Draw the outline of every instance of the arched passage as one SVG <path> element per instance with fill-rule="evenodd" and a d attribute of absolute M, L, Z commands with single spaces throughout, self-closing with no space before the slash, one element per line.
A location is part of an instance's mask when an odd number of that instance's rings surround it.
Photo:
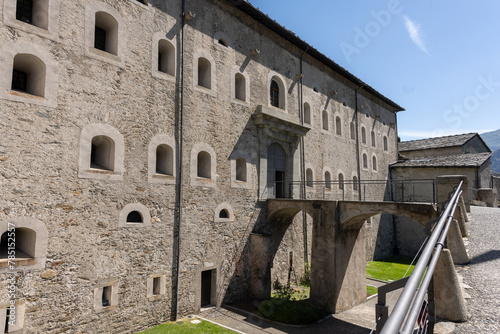
<path fill-rule="evenodd" d="M 311 285 L 310 300 L 313 305 L 327 305 L 331 312 L 336 313 L 347 310 L 365 301 L 366 297 L 366 284 L 365 280 L 366 260 L 365 238 L 362 228 L 364 221 L 371 216 L 381 213 L 393 213 L 410 218 L 422 224 L 438 216 L 436 207 L 431 205 L 402 203 L 370 202 L 321 201 L 299 200 L 271 200 L 267 201 L 267 230 L 272 231 L 270 235 L 260 234 L 251 239 L 251 278 L 250 288 L 252 297 L 263 299 L 270 297 L 271 289 L 271 265 L 283 236 L 296 214 L 302 211 L 307 212 L 312 218 L 311 255 Z"/>

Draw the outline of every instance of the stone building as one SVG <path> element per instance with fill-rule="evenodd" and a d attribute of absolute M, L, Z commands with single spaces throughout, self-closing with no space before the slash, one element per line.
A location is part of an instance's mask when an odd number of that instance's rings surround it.
<path fill-rule="evenodd" d="M 387 179 L 389 164 L 397 160 L 397 135 L 396 114 L 401 108 L 245 1 L 201 0 L 190 1 L 122 0 L 0 0 L 0 225 L 2 256 L 0 263 L 0 326 L 8 332 L 41 333 L 129 333 L 199 310 L 202 305 L 228 303 L 248 297 L 250 236 L 276 233 L 275 228 L 266 224 L 266 198 L 357 198 L 361 180 Z M 307 215 L 298 214 L 292 225 L 286 229 L 271 261 L 274 279 L 285 279 L 289 271 L 299 278 L 310 255 L 310 228 Z M 15 260 L 8 260 L 10 229 L 15 226 Z M 16 323 L 4 325 L 8 318 L 16 314 Z M 371 225 L 375 239 L 378 231 L 376 219 Z"/>
<path fill-rule="evenodd" d="M 436 202 L 436 188 L 434 182 L 438 176 L 449 175 L 462 175 L 467 177 L 469 190 L 466 196 L 469 200 L 479 199 L 485 194 L 491 194 L 493 189 L 482 189 L 492 187 L 491 180 L 490 159 L 492 154 L 489 148 L 477 133 L 464 134 L 409 141 L 398 143 L 400 158 L 398 162 L 390 166 L 391 180 L 402 181 L 398 193 L 405 201 Z M 412 255 L 416 253 L 428 234 L 424 227 L 411 223 L 402 217 L 394 217 L 395 248 L 403 255 Z M 420 182 L 409 183 L 410 180 L 420 180 Z"/>
<path fill-rule="evenodd" d="M 477 133 L 464 134 L 403 142 L 398 143 L 399 153 L 404 157 L 398 163 L 391 165 L 391 174 L 394 179 L 434 179 L 438 176 L 443 175 L 464 175 L 468 177 L 469 183 L 469 189 L 491 188 L 491 181 L 490 158 L 492 154 L 490 149 Z"/>

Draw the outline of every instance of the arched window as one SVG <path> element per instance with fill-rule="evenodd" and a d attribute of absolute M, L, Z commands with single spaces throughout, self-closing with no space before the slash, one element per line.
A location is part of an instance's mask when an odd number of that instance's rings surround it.
<path fill-rule="evenodd" d="M 312 169 L 308 168 L 306 171 L 306 186 L 309 187 L 313 187 L 313 174 Z"/>
<path fill-rule="evenodd" d="M 355 127 L 354 122 L 350 122 L 350 137 L 351 139 L 355 139 Z"/>
<path fill-rule="evenodd" d="M 130 211 L 132 212 L 128 213 L 126 220 L 127 223 L 143 223 L 143 218 L 140 212 L 136 211 Z"/>
<path fill-rule="evenodd" d="M 368 168 L 367 155 L 365 154 L 363 154 L 363 168 Z"/>
<path fill-rule="evenodd" d="M 14 245 L 15 249 L 15 264 L 18 265 L 29 264 L 29 259 L 35 258 L 35 253 L 36 233 L 34 230 L 27 228 L 15 228 L 15 243 L 12 243 L 12 238 L 10 243 L 8 241 L 9 237 L 14 238 L 14 233 L 7 231 L 2 234 L 0 240 L 0 250 L 6 257 L 0 256 L 0 260 L 1 259 L 7 258 L 8 245 Z"/>
<path fill-rule="evenodd" d="M 115 146 L 114 141 L 110 138 L 104 135 L 100 135 L 92 138 L 91 146 L 90 163 L 90 168 L 112 171 L 114 171 L 115 153 Z"/>
<path fill-rule="evenodd" d="M 329 171 L 326 171 L 325 174 L 324 178 L 325 182 L 325 188 L 327 189 L 331 189 L 331 176 Z"/>
<path fill-rule="evenodd" d="M 228 219 L 229 217 L 229 213 L 227 209 L 223 209 L 221 210 L 220 210 L 219 214 L 219 218 L 224 219 Z"/>
<path fill-rule="evenodd" d="M 280 104 L 280 88 L 278 83 L 276 80 L 272 80 L 270 86 L 270 98 L 271 106 L 279 108 L 281 107 Z"/>
<path fill-rule="evenodd" d="M 325 110 L 323 110 L 322 113 L 322 126 L 323 130 L 327 131 L 329 130 L 328 117 L 328 112 Z"/>
<path fill-rule="evenodd" d="M 339 173 L 338 176 L 338 183 L 339 181 L 338 187 L 339 189 L 344 190 L 344 177 L 342 173 Z"/>
<path fill-rule="evenodd" d="M 364 127 L 362 127 L 361 130 L 362 143 L 365 144 L 366 144 L 366 131 Z"/>
<path fill-rule="evenodd" d="M 114 128 L 106 124 L 95 123 L 84 126 L 81 133 L 79 149 L 79 167 L 78 176 L 81 178 L 87 178 L 113 180 L 121 180 L 123 177 L 123 169 L 124 153 L 125 149 L 123 136 Z M 154 169 L 154 163 L 151 168 Z"/>
<path fill-rule="evenodd" d="M 226 47 L 228 46 L 228 44 L 224 38 L 220 38 L 218 41 L 218 45 L 219 44 Z"/>
<path fill-rule="evenodd" d="M 149 211 L 147 207 L 140 203 L 129 203 L 123 207 L 120 213 L 118 221 L 118 227 L 135 228 L 143 228 L 151 226 L 151 217 Z"/>
<path fill-rule="evenodd" d="M 198 60 L 198 85 L 206 88 L 211 89 L 211 64 L 209 60 L 205 58 L 201 57 Z"/>
<path fill-rule="evenodd" d="M 232 207 L 229 203 L 225 202 L 218 205 L 214 212 L 214 222 L 227 222 L 234 221 L 235 219 L 234 212 Z"/>
<path fill-rule="evenodd" d="M 310 125 L 311 125 L 311 114 L 310 105 L 308 103 L 304 103 L 304 108 L 303 113 L 304 111 L 304 123 Z"/>
<path fill-rule="evenodd" d="M 358 190 L 358 178 L 355 176 L 354 175 L 352 179 L 353 181 L 353 190 L 356 191 Z"/>
<path fill-rule="evenodd" d="M 46 71 L 45 64 L 36 56 L 29 54 L 18 54 L 14 57 L 11 90 L 19 91 L 24 93 L 44 97 L 45 93 L 45 85 Z"/>
<path fill-rule="evenodd" d="M 386 136 L 384 136 L 383 139 L 383 147 L 384 151 L 388 151 L 388 141 Z"/>
<path fill-rule="evenodd" d="M 165 144 L 157 145 L 156 152 L 156 174 L 168 175 L 173 176 L 174 174 L 174 158 L 173 149 L 169 146 Z"/>
<path fill-rule="evenodd" d="M 118 54 L 118 22 L 113 16 L 108 13 L 101 11 L 95 13 L 94 41 L 94 48 L 116 55 Z"/>
<path fill-rule="evenodd" d="M 372 167 L 375 172 L 377 169 L 377 160 L 376 156 L 373 156 L 372 159 Z"/>
<path fill-rule="evenodd" d="M 47 251 L 48 232 L 44 223 L 33 218 L 27 217 L 17 217 L 0 222 L 0 273 L 8 273 L 14 271 L 9 268 L 12 265 L 26 271 L 45 268 L 46 255 Z M 15 259 L 9 258 L 8 250 L 15 247 Z M 15 235 L 11 228 L 15 225 Z M 15 236 L 15 242 L 12 240 Z"/>
<path fill-rule="evenodd" d="M 335 120 L 336 128 L 336 133 L 337 135 L 341 135 L 342 134 L 341 121 L 340 117 L 338 115 Z"/>
<path fill-rule="evenodd" d="M 238 158 L 236 161 L 236 180 L 239 181 L 246 182 L 247 180 L 247 162 L 242 158 Z"/>
<path fill-rule="evenodd" d="M 158 61 L 157 71 L 165 73 L 174 76 L 175 74 L 175 49 L 173 45 L 168 41 L 164 39 L 160 39 L 158 42 L 158 56 L 157 63 Z"/>
<path fill-rule="evenodd" d="M 209 153 L 204 151 L 202 151 L 198 153 L 197 160 L 197 176 L 201 178 L 206 178 L 210 179 L 211 177 L 211 157 Z"/>
<path fill-rule="evenodd" d="M 375 132 L 373 131 L 371 131 L 371 146 L 374 147 L 376 146 L 376 139 Z"/>
<path fill-rule="evenodd" d="M 235 98 L 242 101 L 246 101 L 246 80 L 244 76 L 240 73 L 236 73 L 235 76 Z"/>

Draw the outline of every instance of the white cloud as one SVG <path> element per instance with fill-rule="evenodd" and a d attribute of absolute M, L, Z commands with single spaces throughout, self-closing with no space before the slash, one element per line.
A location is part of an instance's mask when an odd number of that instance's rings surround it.
<path fill-rule="evenodd" d="M 409 34 L 411 39 L 416 46 L 422 51 L 429 55 L 429 54 L 425 45 L 423 41 L 421 32 L 420 25 L 410 19 L 406 16 L 404 16 L 405 26 Z"/>

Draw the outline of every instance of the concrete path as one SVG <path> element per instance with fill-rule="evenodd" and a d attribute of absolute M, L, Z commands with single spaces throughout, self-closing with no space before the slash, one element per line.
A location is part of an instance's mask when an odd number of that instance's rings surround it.
<path fill-rule="evenodd" d="M 468 224 L 469 239 L 468 250 L 471 261 L 469 265 L 457 267 L 457 271 L 463 278 L 463 283 L 465 283 L 466 291 L 469 296 L 467 303 L 470 319 L 466 322 L 461 324 L 457 324 L 454 333 L 487 333 L 489 334 L 500 333 L 500 212 L 500 208 L 475 207 L 471 207 L 470 221 Z"/>

